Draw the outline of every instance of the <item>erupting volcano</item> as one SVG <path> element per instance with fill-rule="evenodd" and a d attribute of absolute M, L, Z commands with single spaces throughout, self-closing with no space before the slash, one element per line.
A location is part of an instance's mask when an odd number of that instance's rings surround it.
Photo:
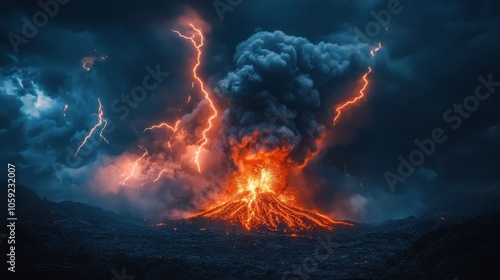
<path fill-rule="evenodd" d="M 246 230 L 263 230 L 291 232 L 298 232 L 318 227 L 331 230 L 335 224 L 348 225 L 352 225 L 348 223 L 335 221 L 328 217 L 315 211 L 310 211 L 300 208 L 291 194 L 287 195 L 282 186 L 284 180 L 286 180 L 284 170 L 280 170 L 279 166 L 269 160 L 263 160 L 259 163 L 255 163 L 251 165 L 249 170 L 243 170 L 238 173 L 234 179 L 234 183 L 236 187 L 236 193 L 224 202 L 194 216 L 194 218 L 200 217 L 224 221 L 234 224 L 242 224 Z"/>

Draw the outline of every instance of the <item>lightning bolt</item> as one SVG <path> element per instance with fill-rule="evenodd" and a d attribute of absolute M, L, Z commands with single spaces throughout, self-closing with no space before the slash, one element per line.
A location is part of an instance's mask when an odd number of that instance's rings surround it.
<path fill-rule="evenodd" d="M 95 130 L 104 123 L 104 125 L 101 130 L 99 134 L 101 138 L 109 144 L 108 140 L 102 135 L 103 132 L 107 124 L 107 119 L 106 121 L 103 117 L 104 113 L 103 114 L 102 105 L 99 97 L 98 99 L 99 107 L 98 111 L 98 115 L 99 119 L 98 123 L 94 125 L 94 126 L 90 131 L 88 135 L 86 136 L 81 144 L 78 148 L 74 156 L 75 157 L 76 157 L 82 147 L 86 144 L 87 140 L 91 137 Z"/>
<path fill-rule="evenodd" d="M 153 182 L 155 182 L 159 180 L 162 174 L 162 173 L 166 171 L 166 169 L 164 169 L 160 171 L 157 177 Z"/>
<path fill-rule="evenodd" d="M 171 137 L 167 143 L 169 149 L 172 154 L 171 141 Z"/>
<path fill-rule="evenodd" d="M 334 119 L 334 125 L 335 125 L 338 118 L 340 117 L 342 109 L 343 109 L 348 106 L 355 103 L 360 99 L 364 97 L 364 92 L 367 87 L 369 83 L 367 77 L 372 70 L 371 67 L 368 67 L 368 71 L 363 75 L 364 86 L 362 88 L 359 92 L 359 95 L 352 99 L 337 107 L 336 110 L 337 113 Z"/>
<path fill-rule="evenodd" d="M 66 116 L 66 110 L 68 109 L 68 105 L 66 103 L 63 110 L 63 114 L 65 118 Z"/>
<path fill-rule="evenodd" d="M 216 118 L 218 113 L 213 102 L 210 97 L 210 94 L 205 89 L 204 83 L 198 75 L 198 69 L 201 64 L 202 48 L 204 44 L 204 37 L 201 30 L 197 29 L 193 24 L 189 24 L 195 33 L 190 36 L 184 35 L 177 30 L 171 30 L 182 38 L 190 41 L 197 50 L 197 56 L 196 63 L 192 69 L 193 77 L 198 83 L 202 92 L 203 92 L 205 98 L 208 102 L 213 113 L 207 120 L 207 127 L 203 130 L 202 134 L 202 138 L 198 141 L 199 145 L 194 158 L 198 170 L 201 174 L 201 170 L 199 160 L 199 156 L 203 147 L 208 143 L 208 139 L 206 135 L 211 129 L 213 127 L 212 122 L 213 119 Z M 199 41 L 196 40 L 196 35 L 200 36 L 199 37 Z M 192 85 L 194 88 L 194 81 Z"/>
<path fill-rule="evenodd" d="M 362 98 L 365 96 L 365 91 L 369 84 L 368 76 L 372 71 L 371 67 L 368 67 L 368 71 L 362 76 L 362 79 L 364 83 L 363 87 L 359 90 L 359 95 L 352 99 L 347 101 L 341 105 L 337 106 L 336 110 L 336 114 L 334 118 L 333 123 L 335 125 L 337 121 L 340 116 L 343 109 L 351 105 L 356 103 Z M 375 55 L 382 47 L 381 43 L 379 43 L 378 46 L 370 51 L 371 56 L 374 57 Z"/>
<path fill-rule="evenodd" d="M 371 56 L 374 57 L 376 53 L 377 52 L 382 48 L 382 44 L 379 42 L 378 46 L 370 51 Z"/>
<path fill-rule="evenodd" d="M 148 153 L 147 149 L 145 147 L 144 149 L 145 151 L 142 156 L 135 161 L 131 171 L 130 173 L 124 180 L 121 184 L 122 185 L 124 185 L 127 180 L 132 177 L 134 173 L 139 161 L 145 157 Z"/>
<path fill-rule="evenodd" d="M 166 123 L 161 123 L 158 125 L 154 125 L 150 127 L 144 129 L 143 133 L 148 130 L 157 129 L 157 128 L 166 127 L 174 132 L 176 132 L 181 121 L 182 120 L 177 120 L 174 126 L 172 126 Z"/>

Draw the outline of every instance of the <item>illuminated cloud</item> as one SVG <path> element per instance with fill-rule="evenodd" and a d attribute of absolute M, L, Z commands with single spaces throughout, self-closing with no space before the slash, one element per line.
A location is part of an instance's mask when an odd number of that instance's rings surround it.
<path fill-rule="evenodd" d="M 53 109 L 58 103 L 49 97 L 45 96 L 43 92 L 40 89 L 34 88 L 35 95 L 31 94 L 26 94 L 25 96 L 21 96 L 20 99 L 24 105 L 21 109 L 25 114 L 31 117 L 38 118 L 40 117 L 41 113 L 51 111 L 49 110 Z"/>

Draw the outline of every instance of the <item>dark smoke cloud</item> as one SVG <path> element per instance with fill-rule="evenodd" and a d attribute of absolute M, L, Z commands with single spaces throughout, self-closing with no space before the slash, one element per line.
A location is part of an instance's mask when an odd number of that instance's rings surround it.
<path fill-rule="evenodd" d="M 261 32 L 255 34 L 237 46 L 234 60 L 237 68 L 219 82 L 220 91 L 231 98 L 231 107 L 225 112 L 224 121 L 227 127 L 225 132 L 231 146 L 243 144 L 250 149 L 249 153 L 253 154 L 263 151 L 282 150 L 290 152 L 288 159 L 300 165 L 307 156 L 317 151 L 317 140 L 324 129 L 317 117 L 321 104 L 321 92 L 319 88 L 336 76 L 340 75 L 350 68 L 353 61 L 362 61 L 367 64 L 367 44 L 351 44 L 343 45 L 321 42 L 315 44 L 302 37 L 289 36 L 280 31 Z"/>

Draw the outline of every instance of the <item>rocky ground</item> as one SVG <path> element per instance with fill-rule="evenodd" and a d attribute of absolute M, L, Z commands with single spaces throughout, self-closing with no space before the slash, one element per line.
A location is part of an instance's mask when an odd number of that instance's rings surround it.
<path fill-rule="evenodd" d="M 477 213 L 467 218 L 455 219 L 431 217 L 425 219 L 409 218 L 376 224 L 357 224 L 352 227 L 340 227 L 331 232 L 311 232 L 297 236 L 249 232 L 214 224 L 173 222 L 155 225 L 150 221 L 136 220 L 84 204 L 69 202 L 55 203 L 40 199 L 28 188 L 18 186 L 17 196 L 23 200 L 18 203 L 18 222 L 16 226 L 16 278 L 10 272 L 7 279 L 115 279 L 220 279 L 407 279 L 499 279 L 500 273 L 500 212 L 492 211 Z M 2 253 L 7 251 L 6 242 L 2 241 Z"/>

